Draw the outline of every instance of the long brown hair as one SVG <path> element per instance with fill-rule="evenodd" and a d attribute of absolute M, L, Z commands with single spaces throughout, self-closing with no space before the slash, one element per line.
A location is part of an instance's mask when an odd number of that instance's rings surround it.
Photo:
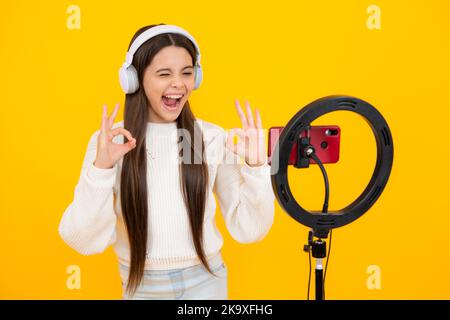
<path fill-rule="evenodd" d="M 179 34 L 168 33 L 156 36 L 145 42 L 134 55 L 132 64 L 136 68 L 140 85 L 138 91 L 132 94 L 127 94 L 125 99 L 124 120 L 124 126 L 136 139 L 138 145 L 124 156 L 121 174 L 121 207 L 127 231 L 130 248 L 130 264 L 127 287 L 128 292 L 134 294 L 142 279 L 145 265 L 147 245 L 148 216 L 147 175 L 146 131 L 150 105 L 142 85 L 144 72 L 147 66 L 151 63 L 154 56 L 163 48 L 169 46 L 183 47 L 190 53 L 194 66 L 196 62 L 196 49 L 189 39 Z M 207 270 L 212 273 L 205 256 L 203 245 L 203 228 L 204 214 L 208 182 L 208 168 L 202 156 L 202 161 L 194 160 L 180 162 L 180 184 L 185 204 L 188 212 L 193 241 L 197 255 Z M 194 129 L 198 125 L 187 100 L 176 122 L 177 128 L 187 130 L 194 141 L 201 141 L 202 150 L 204 150 L 204 143 L 200 128 Z M 129 45 L 144 31 L 157 25 L 149 25 L 137 30 Z M 199 151 L 194 149 L 194 144 L 190 143 L 192 156 L 198 157 Z"/>

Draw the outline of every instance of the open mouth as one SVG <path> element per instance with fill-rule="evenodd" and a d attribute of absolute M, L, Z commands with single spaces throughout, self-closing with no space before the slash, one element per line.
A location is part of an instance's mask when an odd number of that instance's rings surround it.
<path fill-rule="evenodd" d="M 163 106 L 170 111 L 173 111 L 178 109 L 180 105 L 181 101 L 184 96 L 185 95 L 172 95 L 168 96 L 164 95 L 162 97 Z"/>

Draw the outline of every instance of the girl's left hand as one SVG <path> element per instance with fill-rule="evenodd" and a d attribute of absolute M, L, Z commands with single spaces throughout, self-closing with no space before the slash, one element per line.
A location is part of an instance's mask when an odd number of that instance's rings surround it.
<path fill-rule="evenodd" d="M 237 112 L 241 120 L 243 128 L 233 128 L 228 135 L 226 144 L 229 149 L 236 154 L 245 159 L 246 163 L 250 166 L 254 167 L 263 165 L 267 160 L 267 156 L 265 150 L 265 143 L 261 117 L 258 109 L 256 109 L 256 127 L 249 101 L 245 101 L 247 116 L 244 113 L 237 99 L 236 98 L 235 103 Z M 234 144 L 234 137 L 237 134 L 239 138 L 237 144 Z"/>

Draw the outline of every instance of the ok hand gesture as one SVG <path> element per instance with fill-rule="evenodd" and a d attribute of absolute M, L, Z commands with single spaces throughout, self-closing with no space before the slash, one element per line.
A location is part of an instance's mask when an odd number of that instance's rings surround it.
<path fill-rule="evenodd" d="M 232 128 L 227 138 L 227 142 L 226 144 L 229 149 L 236 154 L 245 159 L 246 163 L 250 166 L 254 167 L 263 165 L 267 161 L 267 156 L 265 150 L 265 144 L 262 123 L 261 117 L 258 109 L 256 109 L 256 126 L 252 115 L 252 111 L 250 107 L 250 103 L 246 100 L 245 102 L 247 113 L 247 117 L 244 113 L 237 98 L 235 104 L 238 115 L 241 120 L 243 128 Z M 233 140 L 235 135 L 239 136 L 238 144 L 234 144 Z"/>
<path fill-rule="evenodd" d="M 116 116 L 119 109 L 119 104 L 117 104 L 109 118 L 107 115 L 107 106 L 103 105 L 103 110 L 100 134 L 98 135 L 97 144 L 97 150 L 96 159 L 94 163 L 95 167 L 106 169 L 112 168 L 123 156 L 131 150 L 136 147 L 136 139 L 134 139 L 129 131 L 120 127 L 113 129 L 112 128 Z M 112 142 L 113 138 L 118 135 L 124 135 L 129 141 L 123 144 L 117 144 Z"/>

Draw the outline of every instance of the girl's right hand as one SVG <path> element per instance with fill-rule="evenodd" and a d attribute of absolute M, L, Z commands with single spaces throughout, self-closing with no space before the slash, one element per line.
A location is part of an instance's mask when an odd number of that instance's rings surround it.
<path fill-rule="evenodd" d="M 121 127 L 112 129 L 113 123 L 119 109 L 119 104 L 116 105 L 110 117 L 107 117 L 107 106 L 103 105 L 103 110 L 100 134 L 98 135 L 97 144 L 97 151 L 96 158 L 94 162 L 95 167 L 103 169 L 110 169 L 128 152 L 136 147 L 136 139 L 134 139 L 129 131 Z M 112 140 L 116 135 L 123 135 L 129 140 L 127 143 L 121 144 L 113 143 Z"/>

